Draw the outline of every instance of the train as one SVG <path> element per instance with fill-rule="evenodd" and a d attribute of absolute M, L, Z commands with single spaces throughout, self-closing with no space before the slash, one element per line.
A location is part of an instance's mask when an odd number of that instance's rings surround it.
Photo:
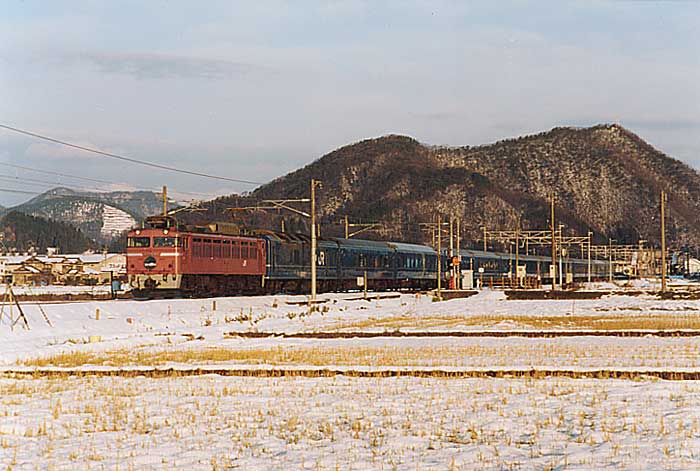
<path fill-rule="evenodd" d="M 181 297 L 224 296 L 284 293 L 309 293 L 311 284 L 310 239 L 307 235 L 266 231 L 243 234 L 231 225 L 216 223 L 203 226 L 180 226 L 173 217 L 149 217 L 142 227 L 129 231 L 127 238 L 127 277 L 136 297 Z M 366 280 L 368 288 L 374 290 L 430 290 L 437 286 L 438 258 L 442 273 L 449 273 L 454 260 L 442 249 L 440 258 L 433 248 L 423 245 L 400 242 L 336 238 L 318 238 L 317 243 L 317 291 L 322 292 L 358 290 L 359 280 Z M 504 282 L 515 271 L 516 255 L 462 248 L 460 269 L 469 270 L 476 282 Z M 517 262 L 526 272 L 525 278 L 542 282 L 550 278 L 550 257 L 531 255 L 519 255 Z M 588 260 L 568 259 L 562 263 L 570 281 L 584 281 L 588 275 Z M 608 272 L 608 263 L 592 259 L 590 269 L 593 278 L 601 278 Z"/>

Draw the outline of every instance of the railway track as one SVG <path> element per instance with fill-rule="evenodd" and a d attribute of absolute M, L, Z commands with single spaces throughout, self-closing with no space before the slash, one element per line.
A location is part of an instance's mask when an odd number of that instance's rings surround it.
<path fill-rule="evenodd" d="M 276 332 L 227 332 L 223 334 L 227 338 L 252 338 L 252 339 L 273 337 L 286 338 L 315 339 L 341 339 L 391 337 L 416 337 L 420 338 L 441 337 L 516 337 L 539 338 L 578 337 L 587 336 L 608 337 L 700 337 L 700 330 L 563 330 L 533 331 L 521 330 L 503 331 L 499 330 L 493 331 L 400 331 L 371 332 L 366 331 L 344 332 L 296 332 L 292 333 Z"/>
<path fill-rule="evenodd" d="M 129 368 L 87 369 L 81 368 L 37 368 L 33 369 L 19 368 L 15 369 L 7 368 L 0 370 L 0 378 L 21 379 L 59 379 L 69 377 L 139 377 L 158 378 L 212 375 L 242 377 L 259 377 L 268 378 L 291 377 L 326 377 L 343 376 L 359 378 L 382 378 L 407 377 L 453 379 L 478 378 L 523 378 L 542 379 L 550 377 L 561 377 L 579 379 L 614 379 L 623 380 L 660 379 L 672 381 L 700 381 L 700 370 L 588 369 L 539 369 L 535 368 L 511 369 L 475 369 L 399 368 L 364 369 L 358 368 L 227 368 L 219 367 L 145 368 L 133 367 Z"/>

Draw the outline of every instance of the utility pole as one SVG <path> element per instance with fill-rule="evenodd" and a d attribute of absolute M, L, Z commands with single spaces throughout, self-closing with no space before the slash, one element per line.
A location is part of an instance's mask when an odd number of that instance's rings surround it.
<path fill-rule="evenodd" d="M 612 240 L 613 239 L 609 238 L 609 282 L 612 283 L 613 281 L 613 272 L 612 253 Z"/>
<path fill-rule="evenodd" d="M 559 245 L 559 283 L 561 288 L 563 289 L 564 284 L 563 279 L 563 259 L 562 261 L 563 255 L 563 244 L 562 237 L 563 233 L 562 229 L 564 224 L 560 224 L 559 227 L 560 244 Z"/>
<path fill-rule="evenodd" d="M 556 249 L 555 226 L 555 195 L 553 191 L 551 194 L 551 212 L 550 216 L 551 222 L 551 267 L 553 267 L 550 271 L 552 275 L 552 290 L 556 290 Z"/>
<path fill-rule="evenodd" d="M 315 204 L 315 190 L 317 185 L 320 186 L 321 182 L 311 178 L 310 196 L 311 202 L 311 209 L 310 213 L 311 219 L 311 301 L 315 301 L 317 292 L 316 267 L 317 260 L 316 247 L 317 243 L 316 238 L 316 227 Z"/>
<path fill-rule="evenodd" d="M 349 237 L 349 222 L 347 214 L 344 218 L 345 235 L 345 239 L 348 239 Z"/>
<path fill-rule="evenodd" d="M 441 230 L 441 223 L 439 215 L 436 215 L 436 225 L 438 233 L 437 240 L 437 295 L 438 301 L 442 301 L 441 290 L 441 278 L 442 274 L 441 265 L 441 241 L 442 237 Z"/>
<path fill-rule="evenodd" d="M 661 204 L 660 208 L 661 212 L 661 275 L 661 289 L 662 293 L 666 291 L 666 249 L 665 226 L 665 205 L 666 195 L 664 191 L 661 191 Z"/>
<path fill-rule="evenodd" d="M 516 228 L 516 243 L 515 262 L 516 267 L 515 269 L 516 283 L 518 287 L 520 287 L 519 266 L 519 229 L 520 223 L 518 220 L 518 225 Z"/>
<path fill-rule="evenodd" d="M 461 259 L 460 244 L 461 240 L 460 223 L 460 219 L 458 216 L 456 219 L 456 237 L 457 235 L 456 244 L 456 248 L 458 260 L 458 265 L 455 269 L 457 278 L 456 279 L 456 289 L 462 289 Z"/>
<path fill-rule="evenodd" d="M 454 233 L 453 228 L 454 224 L 454 220 L 453 216 L 450 216 L 449 228 L 450 246 L 450 256 L 454 256 Z"/>
<path fill-rule="evenodd" d="M 452 258 L 454 255 L 454 233 L 453 229 L 454 223 L 454 217 L 450 214 L 449 230 L 450 244 L 450 251 L 449 255 L 450 255 L 449 259 L 450 261 L 449 266 L 449 270 L 451 273 L 452 280 L 454 280 L 456 267 L 453 266 L 452 262 Z M 447 289 L 452 289 L 449 285 Z"/>
<path fill-rule="evenodd" d="M 487 250 L 487 231 L 486 226 L 484 226 L 482 227 L 484 236 L 483 241 L 483 251 L 486 252 Z"/>
<path fill-rule="evenodd" d="M 510 284 L 512 288 L 513 278 L 513 265 L 512 252 L 512 248 L 513 242 L 509 240 L 508 245 L 508 262 L 509 270 L 508 275 L 510 280 Z"/>
<path fill-rule="evenodd" d="M 588 230 L 587 236 L 588 234 L 588 249 L 587 253 L 588 257 L 587 262 L 587 280 L 589 284 L 591 281 L 591 242 L 592 232 Z"/>
<path fill-rule="evenodd" d="M 168 214 L 167 201 L 167 189 L 166 185 L 162 185 L 162 196 L 163 212 L 163 216 L 167 216 Z"/>

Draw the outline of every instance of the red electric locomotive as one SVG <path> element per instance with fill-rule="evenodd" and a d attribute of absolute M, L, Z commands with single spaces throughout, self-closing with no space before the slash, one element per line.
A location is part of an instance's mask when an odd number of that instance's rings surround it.
<path fill-rule="evenodd" d="M 128 232 L 127 247 L 127 271 L 130 283 L 137 297 L 152 297 L 156 292 L 161 296 L 219 296 L 259 292 L 264 281 L 265 269 L 265 240 L 239 235 L 233 226 L 222 224 L 211 224 L 207 226 L 195 226 L 179 227 L 172 217 L 150 217 L 142 228 Z"/>

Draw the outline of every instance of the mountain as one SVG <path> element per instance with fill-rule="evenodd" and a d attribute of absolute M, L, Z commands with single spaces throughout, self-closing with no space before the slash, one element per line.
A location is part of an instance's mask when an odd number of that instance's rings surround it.
<path fill-rule="evenodd" d="M 11 209 L 27 214 L 47 219 L 71 224 L 84 232 L 87 236 L 100 243 L 109 241 L 135 225 L 149 215 L 156 214 L 162 210 L 162 201 L 160 195 L 152 192 L 144 191 L 118 191 L 106 193 L 77 191 L 65 188 L 55 188 Z"/>
<path fill-rule="evenodd" d="M 81 253 L 88 249 L 97 247 L 95 243 L 79 230 L 68 224 L 31 216 L 15 211 L 11 211 L 0 218 L 0 233 L 5 250 L 23 252 L 33 249 L 40 253 L 45 253 L 47 247 L 58 247 L 61 253 Z"/>
<path fill-rule="evenodd" d="M 620 243 L 637 243 L 641 238 L 657 245 L 660 238 L 659 219 L 660 190 L 668 192 L 667 232 L 670 243 L 696 245 L 700 237 L 700 174 L 685 164 L 660 152 L 621 125 L 609 124 L 585 128 L 559 127 L 546 132 L 473 147 L 450 147 L 425 145 L 407 136 L 391 135 L 359 142 L 333 151 L 307 166 L 258 188 L 248 197 L 221 198 L 205 205 L 206 211 L 187 216 L 191 222 L 227 218 L 223 208 L 253 204 L 263 199 L 308 197 L 310 178 L 320 179 L 324 186 L 318 190 L 317 212 L 323 221 L 322 234 L 341 235 L 340 217 L 348 215 L 351 221 L 381 222 L 385 228 L 376 237 L 424 242 L 429 240 L 429 233 L 420 230 L 419 223 L 434 221 L 436 213 L 460 215 L 466 244 L 475 245 L 481 238 L 481 229 L 514 229 L 520 220 L 521 229 L 544 229 L 548 227 L 550 192 L 556 193 L 556 221 L 566 225 L 564 232 L 582 234 L 592 230 L 596 243 L 607 243 L 609 237 Z M 290 230 L 307 231 L 308 221 L 288 213 L 234 212 L 234 219 L 249 226 L 279 229 L 283 216 Z"/>

